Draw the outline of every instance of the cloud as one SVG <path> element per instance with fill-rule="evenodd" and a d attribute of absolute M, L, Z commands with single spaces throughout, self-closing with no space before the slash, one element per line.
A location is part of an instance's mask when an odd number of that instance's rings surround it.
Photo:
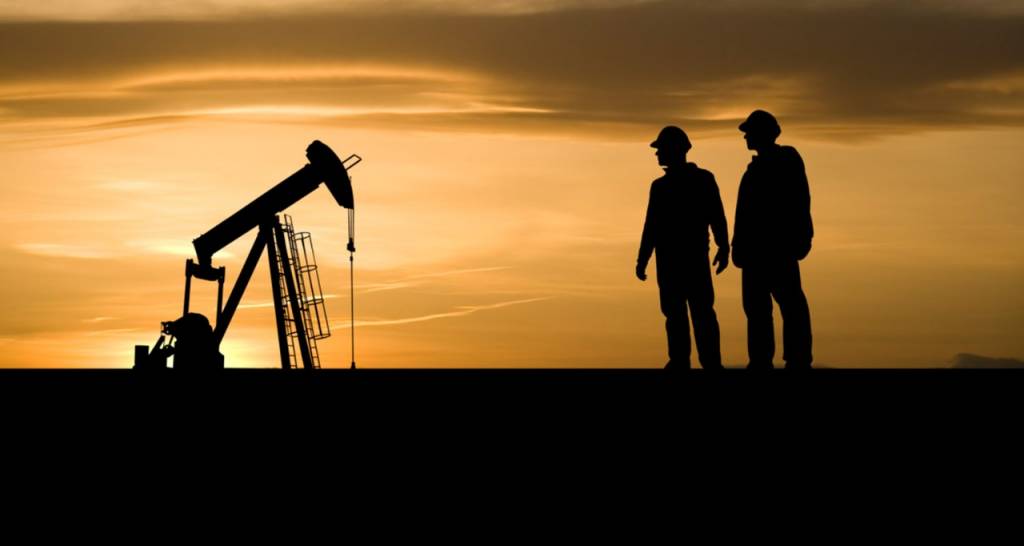
<path fill-rule="evenodd" d="M 1024 68 L 1024 13 L 1003 8 L 1011 4 L 988 2 L 985 9 L 963 11 L 937 0 L 901 6 L 872 2 L 807 2 L 796 6 L 735 1 L 723 6 L 705 2 L 605 3 L 604 9 L 579 9 L 580 3 L 559 4 L 561 9 L 478 13 L 455 9 L 355 13 L 208 21 L 0 24 L 0 123 L 61 120 L 78 125 L 118 124 L 257 117 L 382 128 L 583 133 L 632 139 L 672 120 L 698 132 L 732 131 L 746 112 L 758 106 L 778 113 L 785 131 L 797 130 L 832 138 L 853 138 L 937 128 L 1024 126 L 1024 91 L 1019 84 Z"/>
<path fill-rule="evenodd" d="M 953 368 L 962 369 L 1007 369 L 1024 368 L 1024 360 L 1009 358 L 996 358 L 967 353 L 960 353 L 955 356 L 952 365 Z"/>
<path fill-rule="evenodd" d="M 466 306 L 459 306 L 453 311 L 420 316 L 394 319 L 355 320 L 356 327 L 401 325 L 447 318 L 453 318 L 465 316 L 481 311 L 498 309 L 510 306 L 519 305 L 552 299 L 550 296 L 509 301 L 486 305 Z M 350 323 L 331 324 L 333 329 L 345 329 L 351 327 Z"/>
<path fill-rule="evenodd" d="M 58 243 L 16 243 L 13 247 L 22 252 L 38 256 L 57 258 L 92 259 L 111 259 L 142 254 L 159 254 L 183 257 L 193 257 L 195 252 L 193 247 L 187 242 L 160 239 L 128 241 L 121 247 L 100 249 L 94 246 Z M 236 256 L 230 251 L 222 250 L 217 253 L 217 257 L 221 259 L 232 258 Z"/>
<path fill-rule="evenodd" d="M 236 307 L 240 310 L 243 309 L 255 309 L 272 308 L 274 305 L 273 301 L 260 301 L 252 303 L 240 304 Z M 326 294 L 321 297 L 325 300 L 330 299 L 335 299 L 339 296 L 335 294 Z"/>
<path fill-rule="evenodd" d="M 81 335 L 88 336 L 119 336 L 128 333 L 133 333 L 142 331 L 142 328 L 113 328 L 109 329 L 105 329 L 85 332 Z"/>
<path fill-rule="evenodd" d="M 191 243 L 187 241 L 183 241 L 167 239 L 146 239 L 142 240 L 134 240 L 125 242 L 124 245 L 130 249 L 133 254 L 156 254 L 169 255 L 187 258 L 191 258 L 195 256 L 195 250 Z M 228 259 L 236 257 L 233 252 L 225 250 L 221 250 L 216 253 L 217 259 Z"/>
<path fill-rule="evenodd" d="M 998 14 L 1021 13 L 1024 9 L 1017 0 L 974 0 L 967 2 L 956 0 L 901 0 L 898 4 L 887 0 L 698 0 L 698 3 L 723 9 L 748 8 L 754 6 L 768 7 L 772 9 L 801 9 L 818 11 L 855 8 L 864 9 L 895 9 L 910 12 L 958 12 Z"/>
<path fill-rule="evenodd" d="M 123 21 L 165 19 L 184 20 L 249 16 L 271 16 L 297 12 L 327 14 L 350 13 L 386 13 L 398 10 L 428 13 L 462 13 L 521 14 L 572 9 L 599 9 L 649 2 L 654 0 L 492 0 L 484 3 L 474 0 L 201 0 L 177 0 L 170 2 L 147 0 L 50 0 L 46 2 L 30 2 L 14 0 L 0 5 L 0 20 L 49 20 L 82 21 L 116 20 Z"/>
<path fill-rule="evenodd" d="M 62 258 L 89 259 L 104 259 L 116 256 L 108 251 L 92 247 L 76 245 L 72 245 L 53 243 L 21 243 L 13 246 L 19 250 L 26 253 L 40 256 Z"/>
<path fill-rule="evenodd" d="M 97 316 L 99 317 L 94 317 L 86 319 L 82 319 L 82 322 L 92 324 L 112 320 L 116 319 L 114 317 L 104 316 Z"/>
<path fill-rule="evenodd" d="M 358 283 L 355 288 L 362 294 L 395 290 L 414 287 L 423 285 L 427 280 L 470 274 L 499 271 L 510 269 L 510 267 L 498 266 L 494 267 L 472 268 L 446 271 L 410 276 L 400 280 L 375 283 Z M 239 304 L 238 309 L 260 309 L 273 307 L 273 301 L 260 301 L 256 302 Z M 323 299 L 335 299 L 340 297 L 336 294 L 324 294 Z"/>
<path fill-rule="evenodd" d="M 659 2 L 659 0 L 494 0 L 486 2 L 471 0 L 180 0 L 173 1 L 135 0 L 51 0 L 44 2 L 10 0 L 0 5 L 0 21 L 107 21 L 200 20 L 263 17 L 278 17 L 291 14 L 322 15 L 350 15 L 385 14 L 399 12 L 425 14 L 480 14 L 508 16 L 579 10 L 612 9 Z M 688 0 L 685 4 L 693 8 L 732 10 L 756 7 L 774 9 L 794 9 L 816 11 L 856 8 L 863 9 L 894 9 L 893 3 L 882 0 Z M 956 13 L 1021 14 L 1024 9 L 1017 0 L 903 0 L 894 8 L 912 12 L 952 12 Z"/>
<path fill-rule="evenodd" d="M 479 273 L 499 271 L 510 269 L 510 267 L 502 266 L 452 270 L 406 277 L 400 280 L 370 284 L 360 286 L 360 293 L 368 293 L 401 289 L 415 287 L 424 284 L 427 280 L 461 275 Z"/>
<path fill-rule="evenodd" d="M 96 184 L 97 189 L 107 190 L 115 192 L 140 193 L 154 192 L 165 188 L 164 184 L 158 182 L 143 180 L 112 180 Z"/>

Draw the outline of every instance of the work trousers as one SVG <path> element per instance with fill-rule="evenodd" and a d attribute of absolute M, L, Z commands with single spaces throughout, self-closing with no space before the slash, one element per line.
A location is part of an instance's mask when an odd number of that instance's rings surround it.
<path fill-rule="evenodd" d="M 809 307 L 802 287 L 798 260 L 758 263 L 745 266 L 742 271 L 742 292 L 743 306 L 747 319 L 749 369 L 769 369 L 773 367 L 775 344 L 772 300 L 778 303 L 783 321 L 783 358 L 786 368 L 810 368 L 812 360 L 812 339 Z"/>
<path fill-rule="evenodd" d="M 716 314 L 713 308 L 714 293 L 708 256 L 704 254 L 691 257 L 657 257 L 657 274 L 660 293 L 660 307 L 666 319 L 669 358 L 674 368 L 690 368 L 691 345 L 688 312 L 693 324 L 694 335 L 700 364 L 705 369 L 721 369 L 720 332 Z"/>

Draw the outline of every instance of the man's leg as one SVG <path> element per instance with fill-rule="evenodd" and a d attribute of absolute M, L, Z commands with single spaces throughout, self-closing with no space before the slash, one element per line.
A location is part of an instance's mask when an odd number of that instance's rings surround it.
<path fill-rule="evenodd" d="M 711 276 L 710 267 L 705 259 L 703 264 L 697 263 L 689 273 L 689 281 L 687 289 L 687 299 L 692 320 L 695 340 L 700 363 L 703 369 L 722 369 L 720 342 L 720 332 L 716 314 L 713 307 L 714 303 L 714 292 Z"/>
<path fill-rule="evenodd" d="M 774 276 L 772 291 L 779 306 L 783 321 L 783 342 L 784 346 L 783 357 L 787 369 L 806 369 L 811 367 L 812 359 L 812 339 L 809 308 L 802 286 L 798 261 L 793 261 L 779 266 Z"/>
<path fill-rule="evenodd" d="M 670 276 L 659 271 L 658 280 L 659 284 L 661 309 L 666 318 L 666 330 L 668 341 L 668 347 L 669 359 L 673 367 L 686 369 L 690 368 L 690 361 L 691 345 L 685 296 L 681 284 L 682 278 L 677 276 Z"/>
<path fill-rule="evenodd" d="M 775 350 L 772 297 L 765 267 L 749 266 L 742 269 L 742 292 L 743 306 L 747 319 L 749 369 L 771 369 Z"/>

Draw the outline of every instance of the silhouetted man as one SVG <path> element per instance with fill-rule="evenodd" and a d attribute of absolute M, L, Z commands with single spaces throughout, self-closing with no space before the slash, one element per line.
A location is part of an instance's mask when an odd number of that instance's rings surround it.
<path fill-rule="evenodd" d="M 807 301 L 801 285 L 799 261 L 809 254 L 813 235 L 809 187 L 802 158 L 793 147 L 775 144 L 781 132 L 777 119 L 768 112 L 756 109 L 740 126 L 749 149 L 758 152 L 749 164 L 740 184 L 734 227 L 733 262 L 742 272 L 742 298 L 748 325 L 749 369 L 771 369 L 775 350 L 772 297 L 779 304 L 783 322 L 784 359 L 786 368 L 810 368 L 812 360 L 810 315 Z"/>
<path fill-rule="evenodd" d="M 717 184 L 712 173 L 687 162 L 687 153 L 692 147 L 686 134 L 679 127 L 667 126 L 650 145 L 655 148 L 658 161 L 666 174 L 652 183 L 635 274 L 641 281 L 646 280 L 646 268 L 652 253 L 656 254 L 661 309 L 666 318 L 669 360 L 666 368 L 689 368 L 691 348 L 687 305 L 691 316 L 700 364 L 705 369 L 721 369 L 720 336 L 716 313 L 713 308 L 714 294 L 709 263 L 709 225 L 713 233 L 718 250 L 714 262 L 718 266 L 716 273 L 721 273 L 729 263 L 729 247 L 726 219 Z"/>

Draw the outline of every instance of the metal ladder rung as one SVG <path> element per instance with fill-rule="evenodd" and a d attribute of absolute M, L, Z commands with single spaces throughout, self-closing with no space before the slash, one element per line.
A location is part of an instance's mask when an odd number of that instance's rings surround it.
<path fill-rule="evenodd" d="M 282 292 L 280 296 L 285 308 L 285 326 L 288 339 L 290 363 L 293 368 L 299 368 L 301 364 L 295 345 L 299 343 L 297 323 L 301 319 L 313 368 L 320 368 L 320 357 L 317 341 L 330 336 L 330 328 L 326 313 L 325 301 L 320 283 L 311 237 L 308 232 L 296 232 L 290 215 L 285 214 L 280 228 L 287 236 L 286 248 L 278 251 L 278 263 L 281 280 L 280 284 Z M 286 263 L 288 268 L 294 275 L 293 279 L 299 308 L 298 316 L 293 316 L 284 278 Z"/>

